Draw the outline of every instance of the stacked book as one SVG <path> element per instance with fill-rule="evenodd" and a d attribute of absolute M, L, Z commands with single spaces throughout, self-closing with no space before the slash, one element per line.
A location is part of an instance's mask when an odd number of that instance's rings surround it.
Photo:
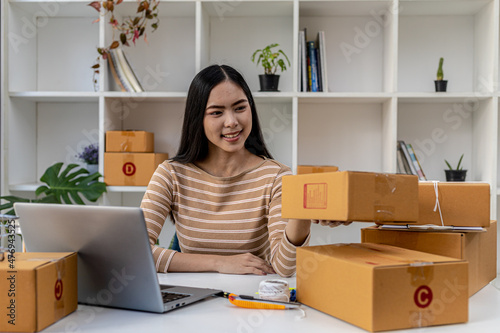
<path fill-rule="evenodd" d="M 408 174 L 417 175 L 420 180 L 427 180 L 420 163 L 411 144 L 407 144 L 402 140 L 397 141 L 397 173 L 402 174 Z"/>
<path fill-rule="evenodd" d="M 299 75 L 298 86 L 298 91 L 324 92 L 328 92 L 328 83 L 326 59 L 325 34 L 324 31 L 319 31 L 315 41 L 307 41 L 306 29 L 299 31 L 298 55 L 299 63 L 298 61 L 299 67 L 298 71 Z"/>
<path fill-rule="evenodd" d="M 121 91 L 132 92 L 143 92 L 144 90 L 141 85 L 121 48 L 117 48 L 110 50 L 108 59 L 109 67 L 116 83 L 120 87 Z"/>

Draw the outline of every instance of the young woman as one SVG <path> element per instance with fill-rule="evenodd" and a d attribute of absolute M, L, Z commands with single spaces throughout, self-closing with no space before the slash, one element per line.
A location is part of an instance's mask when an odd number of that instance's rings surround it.
<path fill-rule="evenodd" d="M 141 204 L 144 213 L 156 267 L 158 272 L 174 272 L 215 271 L 223 273 L 264 275 L 270 273 L 277 273 L 282 276 L 291 276 L 295 271 L 296 247 L 308 245 L 311 220 L 286 220 L 281 218 L 281 176 L 292 174 L 289 168 L 273 159 L 265 146 L 252 94 L 242 76 L 233 68 L 223 65 L 212 65 L 202 70 L 193 80 L 188 92 L 180 145 L 176 156 L 160 165 L 151 179 Z M 155 245 L 164 223 L 169 215 L 174 222 L 181 252 L 161 248 Z M 329 224 L 334 227 L 340 223 Z"/>

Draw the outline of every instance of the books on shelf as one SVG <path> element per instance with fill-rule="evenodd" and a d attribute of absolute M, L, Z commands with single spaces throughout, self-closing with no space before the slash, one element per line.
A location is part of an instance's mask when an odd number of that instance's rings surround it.
<path fill-rule="evenodd" d="M 317 53 L 316 46 L 314 41 L 309 41 L 307 42 L 308 48 L 308 65 L 309 81 L 310 91 L 315 92 L 321 91 L 319 90 L 318 79 L 318 72 Z"/>
<path fill-rule="evenodd" d="M 402 140 L 398 140 L 397 145 L 397 167 L 398 173 L 402 173 L 416 175 L 419 177 L 419 180 L 427 180 L 427 179 L 420 164 L 411 144 L 407 144 Z"/>
<path fill-rule="evenodd" d="M 122 91 L 133 92 L 143 92 L 144 90 L 141 85 L 135 74 L 122 49 L 120 47 L 115 49 L 111 49 L 109 53 L 108 61 L 110 69 L 115 81 Z"/>
<path fill-rule="evenodd" d="M 299 68 L 298 69 L 298 91 L 310 91 L 315 92 L 328 91 L 328 81 L 326 61 L 326 56 L 325 35 L 324 31 L 319 31 L 315 41 L 307 41 L 307 32 L 306 29 L 299 31 L 298 56 L 299 61 L 298 64 Z"/>
<path fill-rule="evenodd" d="M 318 33 L 317 40 L 316 44 L 318 45 L 318 64 L 321 90 L 319 91 L 328 92 L 328 83 L 326 54 L 326 50 L 325 31 L 319 31 Z"/>

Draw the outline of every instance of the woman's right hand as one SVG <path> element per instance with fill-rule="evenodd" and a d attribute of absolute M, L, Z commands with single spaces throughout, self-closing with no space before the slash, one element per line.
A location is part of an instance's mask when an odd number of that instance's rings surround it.
<path fill-rule="evenodd" d="M 251 274 L 260 275 L 275 274 L 275 272 L 271 265 L 270 265 L 264 260 L 250 253 L 245 253 L 243 254 L 227 256 L 218 256 L 215 263 L 216 269 L 219 273 L 234 274 Z"/>

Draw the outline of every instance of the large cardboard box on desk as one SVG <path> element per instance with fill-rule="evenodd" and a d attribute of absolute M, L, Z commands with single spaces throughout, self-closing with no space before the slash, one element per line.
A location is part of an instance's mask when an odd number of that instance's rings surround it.
<path fill-rule="evenodd" d="M 411 175 L 402 175 L 364 172 L 341 171 L 337 172 L 318 173 L 284 176 L 282 180 L 282 218 L 333 220 L 341 221 L 396 222 L 415 222 L 418 218 L 418 177 Z"/>
<path fill-rule="evenodd" d="M 485 286 L 496 277 L 497 273 L 496 261 L 497 263 L 497 225 L 496 221 L 491 221 L 490 227 L 486 228 L 487 232 L 443 232 L 421 231 L 380 230 L 375 227 L 365 228 L 361 230 L 361 238 L 362 242 L 385 244 L 401 247 L 413 250 L 426 252 L 444 256 L 467 260 L 469 264 L 469 297 Z"/>
<path fill-rule="evenodd" d="M 150 153 L 154 152 L 154 133 L 150 132 L 142 131 L 106 131 L 106 152 L 141 152 Z"/>
<path fill-rule="evenodd" d="M 490 222 L 490 185 L 486 183 L 452 182 L 419 182 L 419 218 L 417 224 L 428 224 L 458 226 L 471 226 L 488 227 Z M 436 205 L 436 189 L 439 202 L 439 208 Z M 439 211 L 440 206 L 441 216 Z"/>
<path fill-rule="evenodd" d="M 380 244 L 364 243 L 360 244 L 337 244 L 297 248 L 297 296 L 299 302 L 369 331 L 379 331 L 467 322 L 468 318 L 468 263 L 463 260 L 441 256 Z"/>
<path fill-rule="evenodd" d="M 24 252 L 15 254 L 14 258 L 3 260 L 0 264 L 0 290 L 1 294 L 0 301 L 0 332 L 36 332 L 45 328 L 63 317 L 76 310 L 77 306 L 77 253 L 48 253 Z"/>
<path fill-rule="evenodd" d="M 104 182 L 109 186 L 147 186 L 154 172 L 158 166 L 160 164 L 168 158 L 168 154 L 164 153 L 104 153 Z"/>

